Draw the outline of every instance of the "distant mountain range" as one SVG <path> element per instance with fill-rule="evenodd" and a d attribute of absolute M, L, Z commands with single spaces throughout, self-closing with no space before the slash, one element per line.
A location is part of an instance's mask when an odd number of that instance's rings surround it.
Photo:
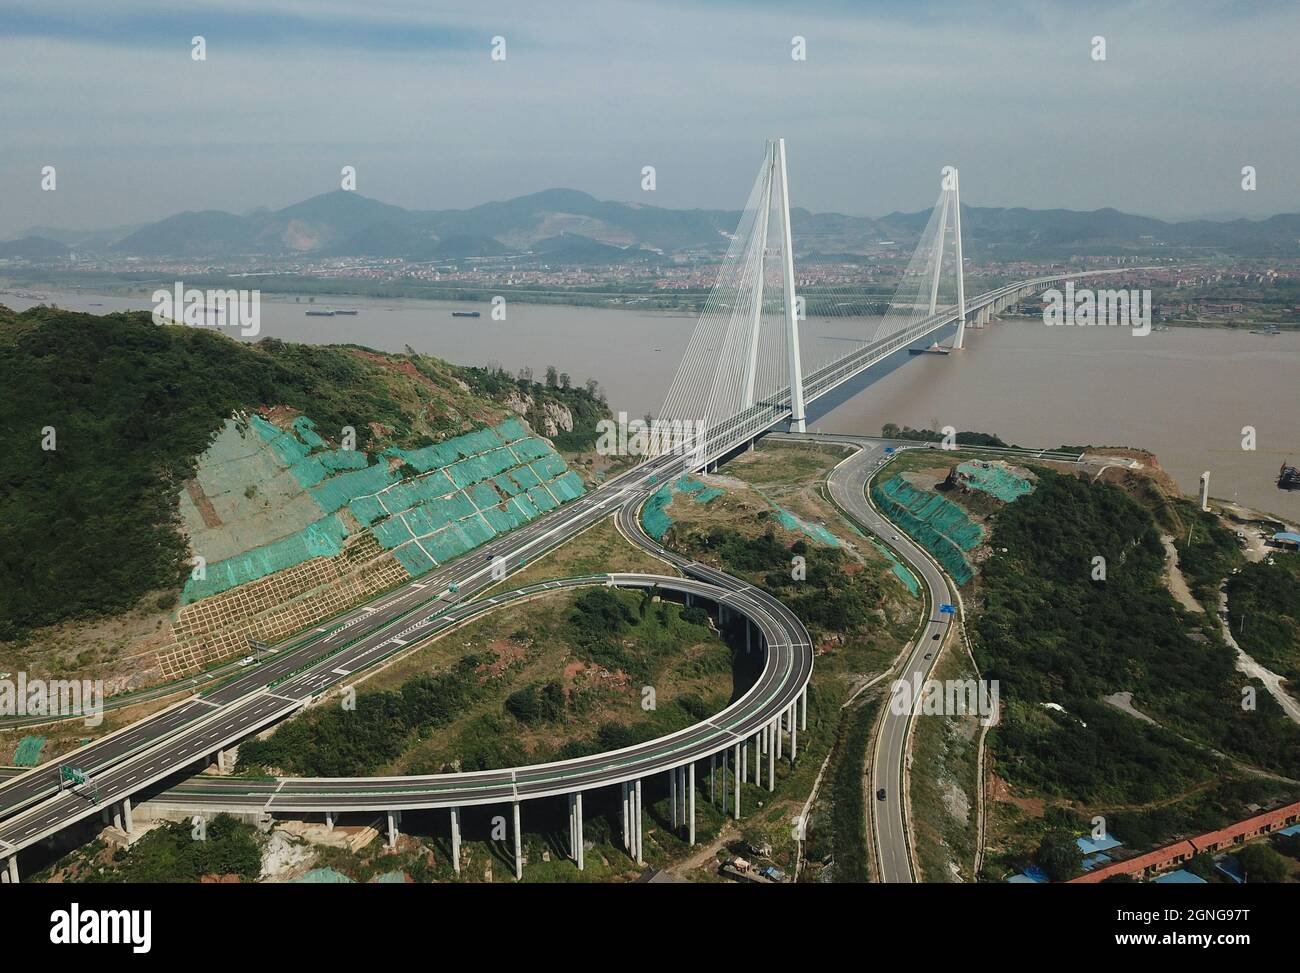
<path fill-rule="evenodd" d="M 242 216 L 215 210 L 182 213 L 142 226 L 83 232 L 32 228 L 19 239 L 0 245 L 0 258 L 57 259 L 72 251 L 106 256 L 210 259 L 305 256 L 450 260 L 471 257 L 509 257 L 518 263 L 589 264 L 661 260 L 688 252 L 724 252 L 741 213 L 727 210 L 673 210 L 641 204 L 602 201 L 574 189 L 554 189 L 462 210 L 413 211 L 339 189 L 278 210 L 257 210 Z M 1090 254 L 1199 252 L 1249 256 L 1300 255 L 1300 214 L 1284 214 L 1261 220 L 1170 222 L 1103 209 L 1089 212 L 963 206 L 962 224 L 966 254 L 975 258 L 1038 259 Z M 869 254 L 914 245 L 931 212 L 893 213 L 878 219 L 796 209 L 791 213 L 796 249 L 804 257 Z"/>

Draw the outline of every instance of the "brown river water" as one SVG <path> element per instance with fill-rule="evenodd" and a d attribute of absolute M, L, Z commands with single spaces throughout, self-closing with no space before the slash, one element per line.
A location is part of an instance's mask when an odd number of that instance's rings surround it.
<path fill-rule="evenodd" d="M 1195 492 L 1201 471 L 1211 471 L 1211 493 L 1294 521 L 1300 520 L 1300 491 L 1278 491 L 1274 479 L 1283 460 L 1300 465 L 1300 332 L 1267 336 L 1223 329 L 1170 329 L 1139 337 L 1122 328 L 1048 328 L 1038 319 L 1012 319 L 968 332 L 967 349 L 951 356 L 911 355 L 840 401 L 809 406 L 809 429 L 876 435 L 884 423 L 993 432 L 1008 442 L 1043 447 L 1077 443 L 1151 449 L 1188 494 Z M 406 346 L 468 366 L 497 362 L 511 370 L 530 365 L 539 380 L 552 363 L 579 383 L 594 377 L 606 391 L 610 407 L 637 416 L 658 410 L 695 321 L 693 316 L 663 312 L 509 303 L 506 321 L 492 321 L 490 306 L 404 299 L 318 298 L 315 306 L 274 295 L 262 298 L 260 335 L 311 343 L 354 343 L 398 353 Z M 49 292 L 46 301 L 92 313 L 153 308 L 149 298 Z M 804 324 L 805 346 L 846 337 L 859 323 L 814 318 Z M 357 316 L 307 317 L 307 308 L 356 308 Z M 36 302 L 0 293 L 0 302 L 20 311 Z M 1242 449 L 1244 426 L 1255 428 L 1256 449 Z M 452 318 L 452 309 L 481 310 L 480 318 Z"/>

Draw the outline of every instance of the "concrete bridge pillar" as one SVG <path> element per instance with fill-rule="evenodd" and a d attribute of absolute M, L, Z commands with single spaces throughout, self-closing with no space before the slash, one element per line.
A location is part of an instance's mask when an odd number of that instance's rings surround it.
<path fill-rule="evenodd" d="M 122 809 L 123 829 L 128 836 L 134 833 L 133 823 L 132 806 L 130 798 L 124 798 L 121 805 Z"/>
<path fill-rule="evenodd" d="M 788 712 L 789 714 L 790 732 L 791 736 L 790 745 L 790 761 L 792 767 L 794 763 L 797 753 L 797 739 L 798 729 L 796 720 L 795 703 L 792 703 Z"/>
<path fill-rule="evenodd" d="M 522 840 L 520 824 L 520 803 L 516 800 L 513 804 L 513 829 L 514 851 L 514 863 L 516 880 L 522 880 Z"/>
<path fill-rule="evenodd" d="M 799 697 L 800 707 L 800 729 L 806 731 L 807 715 L 807 685 L 801 692 Z"/>
<path fill-rule="evenodd" d="M 672 828 L 676 831 L 678 824 L 678 801 L 677 792 L 678 772 L 676 768 L 672 768 L 669 772 L 670 780 L 670 795 Z"/>
<path fill-rule="evenodd" d="M 334 812 L 328 810 L 325 814 L 325 818 L 327 831 L 332 832 L 335 825 L 335 819 Z"/>
<path fill-rule="evenodd" d="M 687 814 L 688 824 L 688 837 L 689 845 L 694 846 L 696 842 L 695 792 L 695 766 L 693 762 L 688 766 L 687 773 L 688 778 L 687 782 L 688 804 Z"/>
<path fill-rule="evenodd" d="M 585 852 L 583 830 L 583 792 L 578 792 L 576 796 L 575 811 L 575 819 L 577 835 L 576 847 L 577 851 L 577 867 L 581 872 L 585 867 Z"/>
<path fill-rule="evenodd" d="M 17 858 L 16 853 L 6 859 L 4 871 L 0 875 L 0 882 L 8 884 L 18 884 L 20 881 L 17 862 Z"/>
<path fill-rule="evenodd" d="M 630 817 L 630 791 L 629 782 L 624 782 L 621 784 L 622 810 L 622 826 L 623 843 L 625 851 L 631 851 L 632 845 L 630 831 L 631 824 Z"/>
<path fill-rule="evenodd" d="M 766 727 L 767 739 L 768 777 L 769 792 L 775 789 L 775 765 L 776 753 L 773 741 L 774 726 L 770 724 Z"/>
<path fill-rule="evenodd" d="M 388 845 L 389 849 L 395 849 L 399 834 L 398 827 L 400 820 L 400 812 L 390 809 L 387 813 L 387 823 Z"/>
<path fill-rule="evenodd" d="M 733 772 L 734 786 L 734 819 L 739 820 L 741 816 L 741 775 L 737 772 Z M 739 772 L 741 757 L 741 747 L 738 743 L 734 749 L 734 762 L 735 770 Z"/>
<path fill-rule="evenodd" d="M 709 801 L 710 805 L 715 805 L 716 801 L 715 794 L 716 760 L 716 754 L 710 754 L 710 790 Z"/>
<path fill-rule="evenodd" d="M 642 788 L 642 781 L 638 779 L 634 785 L 633 791 L 634 819 L 633 823 L 634 827 L 635 860 L 638 865 L 644 865 L 643 850 Z"/>
<path fill-rule="evenodd" d="M 454 806 L 450 809 L 451 853 L 454 872 L 459 875 L 461 868 L 460 846 L 461 842 L 460 825 L 460 809 Z"/>
<path fill-rule="evenodd" d="M 583 829 L 582 806 L 582 793 L 569 794 L 570 834 L 570 854 L 580 872 L 584 867 Z"/>

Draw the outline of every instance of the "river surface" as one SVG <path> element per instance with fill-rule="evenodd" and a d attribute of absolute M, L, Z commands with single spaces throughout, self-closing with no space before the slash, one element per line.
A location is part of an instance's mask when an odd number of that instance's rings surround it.
<path fill-rule="evenodd" d="M 1274 482 L 1282 461 L 1300 464 L 1300 332 L 1266 336 L 1222 329 L 1170 329 L 1139 337 L 1122 328 L 1049 328 L 1036 319 L 1013 319 L 969 332 L 965 350 L 957 354 L 904 356 L 837 397 L 838 401 L 810 405 L 809 429 L 876 435 L 884 423 L 993 432 L 1012 443 L 1048 447 L 1071 443 L 1149 448 L 1186 492 L 1195 493 L 1201 471 L 1211 471 L 1211 494 L 1300 521 L 1300 491 L 1279 491 Z M 666 312 L 509 303 L 505 321 L 493 321 L 489 305 L 416 300 L 318 297 L 315 306 L 279 295 L 261 299 L 261 336 L 308 343 L 353 343 L 398 353 L 410 347 L 466 366 L 497 362 L 511 371 L 529 365 L 540 380 L 548 364 L 571 375 L 576 385 L 594 377 L 605 390 L 611 408 L 635 416 L 658 410 L 695 322 L 695 316 Z M 98 313 L 153 307 L 147 295 L 132 297 L 42 291 L 61 307 Z M 805 362 L 842 341 L 860 322 L 814 318 L 804 324 Z M 357 316 L 308 317 L 309 308 L 356 308 Z M 0 302 L 20 311 L 36 302 L 7 292 Z M 1241 448 L 1245 426 L 1255 428 L 1255 450 Z M 481 310 L 480 318 L 452 318 L 452 309 Z"/>

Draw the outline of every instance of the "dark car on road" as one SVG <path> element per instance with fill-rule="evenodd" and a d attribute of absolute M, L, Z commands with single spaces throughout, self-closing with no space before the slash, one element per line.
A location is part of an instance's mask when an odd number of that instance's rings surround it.
<path fill-rule="evenodd" d="M 876 793 L 877 800 L 882 801 L 886 800 L 886 788 L 879 788 Z"/>

